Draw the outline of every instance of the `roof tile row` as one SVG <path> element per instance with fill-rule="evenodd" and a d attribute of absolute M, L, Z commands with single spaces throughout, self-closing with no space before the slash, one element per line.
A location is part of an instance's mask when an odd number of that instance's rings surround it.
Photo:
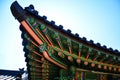
<path fill-rule="evenodd" d="M 61 25 L 57 26 L 55 23 L 55 21 L 48 21 L 46 16 L 42 16 L 38 15 L 38 11 L 35 10 L 33 5 L 28 6 L 30 7 L 25 7 L 25 9 L 28 13 L 33 15 L 39 19 L 42 20 L 47 24 L 60 31 L 63 33 L 67 34 L 72 37 L 78 40 L 82 41 L 87 44 L 90 45 L 94 46 L 101 49 L 108 51 L 108 52 L 116 54 L 116 55 L 120 55 L 120 51 L 116 50 L 118 49 L 113 50 L 111 47 L 109 48 L 108 49 L 106 45 L 101 46 L 101 44 L 99 43 L 94 43 L 94 41 L 93 40 L 89 40 L 89 41 L 85 38 L 87 37 L 83 37 L 81 38 L 78 33 L 74 34 L 72 33 L 70 29 L 66 30 L 62 28 L 64 27 Z"/>

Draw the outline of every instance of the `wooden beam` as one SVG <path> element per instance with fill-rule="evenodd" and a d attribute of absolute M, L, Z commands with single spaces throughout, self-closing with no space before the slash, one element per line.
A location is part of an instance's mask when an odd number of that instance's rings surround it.
<path fill-rule="evenodd" d="M 60 41 L 57 40 L 58 44 L 61 50 L 62 49 L 63 50 L 62 46 Z"/>
<path fill-rule="evenodd" d="M 103 56 L 103 58 L 99 61 L 102 62 L 107 58 L 108 58 L 108 55 L 107 55 Z"/>
<path fill-rule="evenodd" d="M 94 67 L 95 67 L 95 63 L 91 63 L 91 66 Z"/>
<path fill-rule="evenodd" d="M 113 67 L 109 66 L 109 70 L 112 70 L 112 68 Z"/>
<path fill-rule="evenodd" d="M 71 44 L 71 40 L 69 38 L 67 41 L 68 43 L 69 53 L 72 54 Z"/>
<path fill-rule="evenodd" d="M 72 50 L 70 45 L 69 48 L 69 53 L 72 54 Z"/>
<path fill-rule="evenodd" d="M 82 61 L 80 59 L 81 55 L 81 51 L 82 45 L 79 44 L 78 55 L 78 59 L 77 57 L 76 61 L 78 64 Z"/>
<path fill-rule="evenodd" d="M 88 65 L 89 62 L 86 61 L 85 60 L 84 65 Z"/>
<path fill-rule="evenodd" d="M 53 46 L 52 41 L 49 39 L 48 35 L 45 34 L 45 36 L 49 43 Z"/>
<path fill-rule="evenodd" d="M 105 62 L 105 63 L 112 64 L 113 58 L 111 57 L 106 61 Z"/>
<path fill-rule="evenodd" d="M 80 58 L 81 54 L 80 50 L 78 53 L 78 58 L 76 60 L 77 63 L 80 63 L 81 62 Z"/>
<path fill-rule="evenodd" d="M 67 70 L 67 67 L 64 66 L 58 63 L 49 57 L 48 53 L 45 51 L 43 51 L 43 54 L 45 58 L 49 61 L 53 63 L 66 70 Z"/>
<path fill-rule="evenodd" d="M 89 48 L 87 55 L 85 59 L 87 60 L 89 57 L 92 51 L 92 48 Z"/>
<path fill-rule="evenodd" d="M 78 58 L 79 58 L 81 57 L 81 53 L 82 49 L 81 51 L 82 47 L 82 44 L 79 44 L 78 54 Z"/>
<path fill-rule="evenodd" d="M 37 27 L 36 29 L 35 29 L 38 33 L 49 46 L 50 44 L 42 34 L 38 29 Z"/>
<path fill-rule="evenodd" d="M 98 52 L 95 57 L 92 61 L 94 61 L 100 56 L 100 52 Z"/>
<path fill-rule="evenodd" d="M 31 36 L 38 44 L 43 44 L 43 43 L 39 38 L 29 26 L 25 20 L 24 19 L 21 23 L 25 29 Z"/>

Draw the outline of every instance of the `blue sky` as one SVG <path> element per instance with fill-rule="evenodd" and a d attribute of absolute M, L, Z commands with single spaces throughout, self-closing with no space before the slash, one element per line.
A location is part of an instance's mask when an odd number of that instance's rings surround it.
<path fill-rule="evenodd" d="M 119 38 L 120 32 L 120 1 L 118 0 L 31 0 L 33 1 L 27 0 L 17 0 L 19 3 L 23 8 L 32 4 L 34 5 L 35 9 L 39 11 L 39 15 L 46 15 L 49 21 L 54 20 L 58 26 L 59 25 L 62 24 L 66 30 L 69 29 L 73 30 L 72 31 L 72 33 L 80 33 L 78 34 L 82 37 L 86 37 L 88 41 L 89 40 L 92 39 L 96 43 L 98 42 L 102 44 L 100 45 L 106 45 L 108 48 L 111 47 L 114 49 L 116 49 L 120 50 L 120 36 Z M 10 10 L 10 6 L 14 0 L 1 0 L 0 5 L 0 25 L 0 64 L 0 69 L 12 69 L 16 70 L 19 68 L 27 67 L 26 66 L 25 59 L 23 49 L 21 35 L 21 33 L 19 29 L 19 23 L 12 15 Z"/>

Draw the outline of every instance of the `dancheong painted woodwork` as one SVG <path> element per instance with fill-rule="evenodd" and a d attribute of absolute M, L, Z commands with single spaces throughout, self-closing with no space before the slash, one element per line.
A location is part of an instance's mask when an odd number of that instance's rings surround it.
<path fill-rule="evenodd" d="M 22 36 L 23 41 L 22 44 L 24 47 L 25 56 L 25 60 L 27 64 L 28 76 L 29 80 L 119 80 L 120 78 L 120 53 L 118 50 L 114 50 L 111 48 L 107 48 L 104 44 L 102 47 L 100 43 L 94 43 L 93 40 L 88 41 L 85 37 L 81 38 L 77 33 L 72 35 L 71 30 L 64 30 L 62 25 L 57 26 L 54 21 L 48 21 L 46 16 L 39 16 L 37 11 L 34 9 L 33 5 L 28 6 L 30 7 L 25 7 L 25 9 L 23 9 L 15 0 L 11 6 L 11 11 L 13 15 L 20 23 L 20 29 L 22 33 L 21 38 Z"/>

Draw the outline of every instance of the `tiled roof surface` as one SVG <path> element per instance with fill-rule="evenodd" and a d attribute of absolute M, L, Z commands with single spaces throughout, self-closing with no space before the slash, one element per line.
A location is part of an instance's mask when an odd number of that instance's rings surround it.
<path fill-rule="evenodd" d="M 0 80 L 9 80 L 18 79 L 16 78 L 22 76 L 22 74 L 26 71 L 20 70 L 22 71 L 14 70 L 6 70 L 0 69 Z"/>

